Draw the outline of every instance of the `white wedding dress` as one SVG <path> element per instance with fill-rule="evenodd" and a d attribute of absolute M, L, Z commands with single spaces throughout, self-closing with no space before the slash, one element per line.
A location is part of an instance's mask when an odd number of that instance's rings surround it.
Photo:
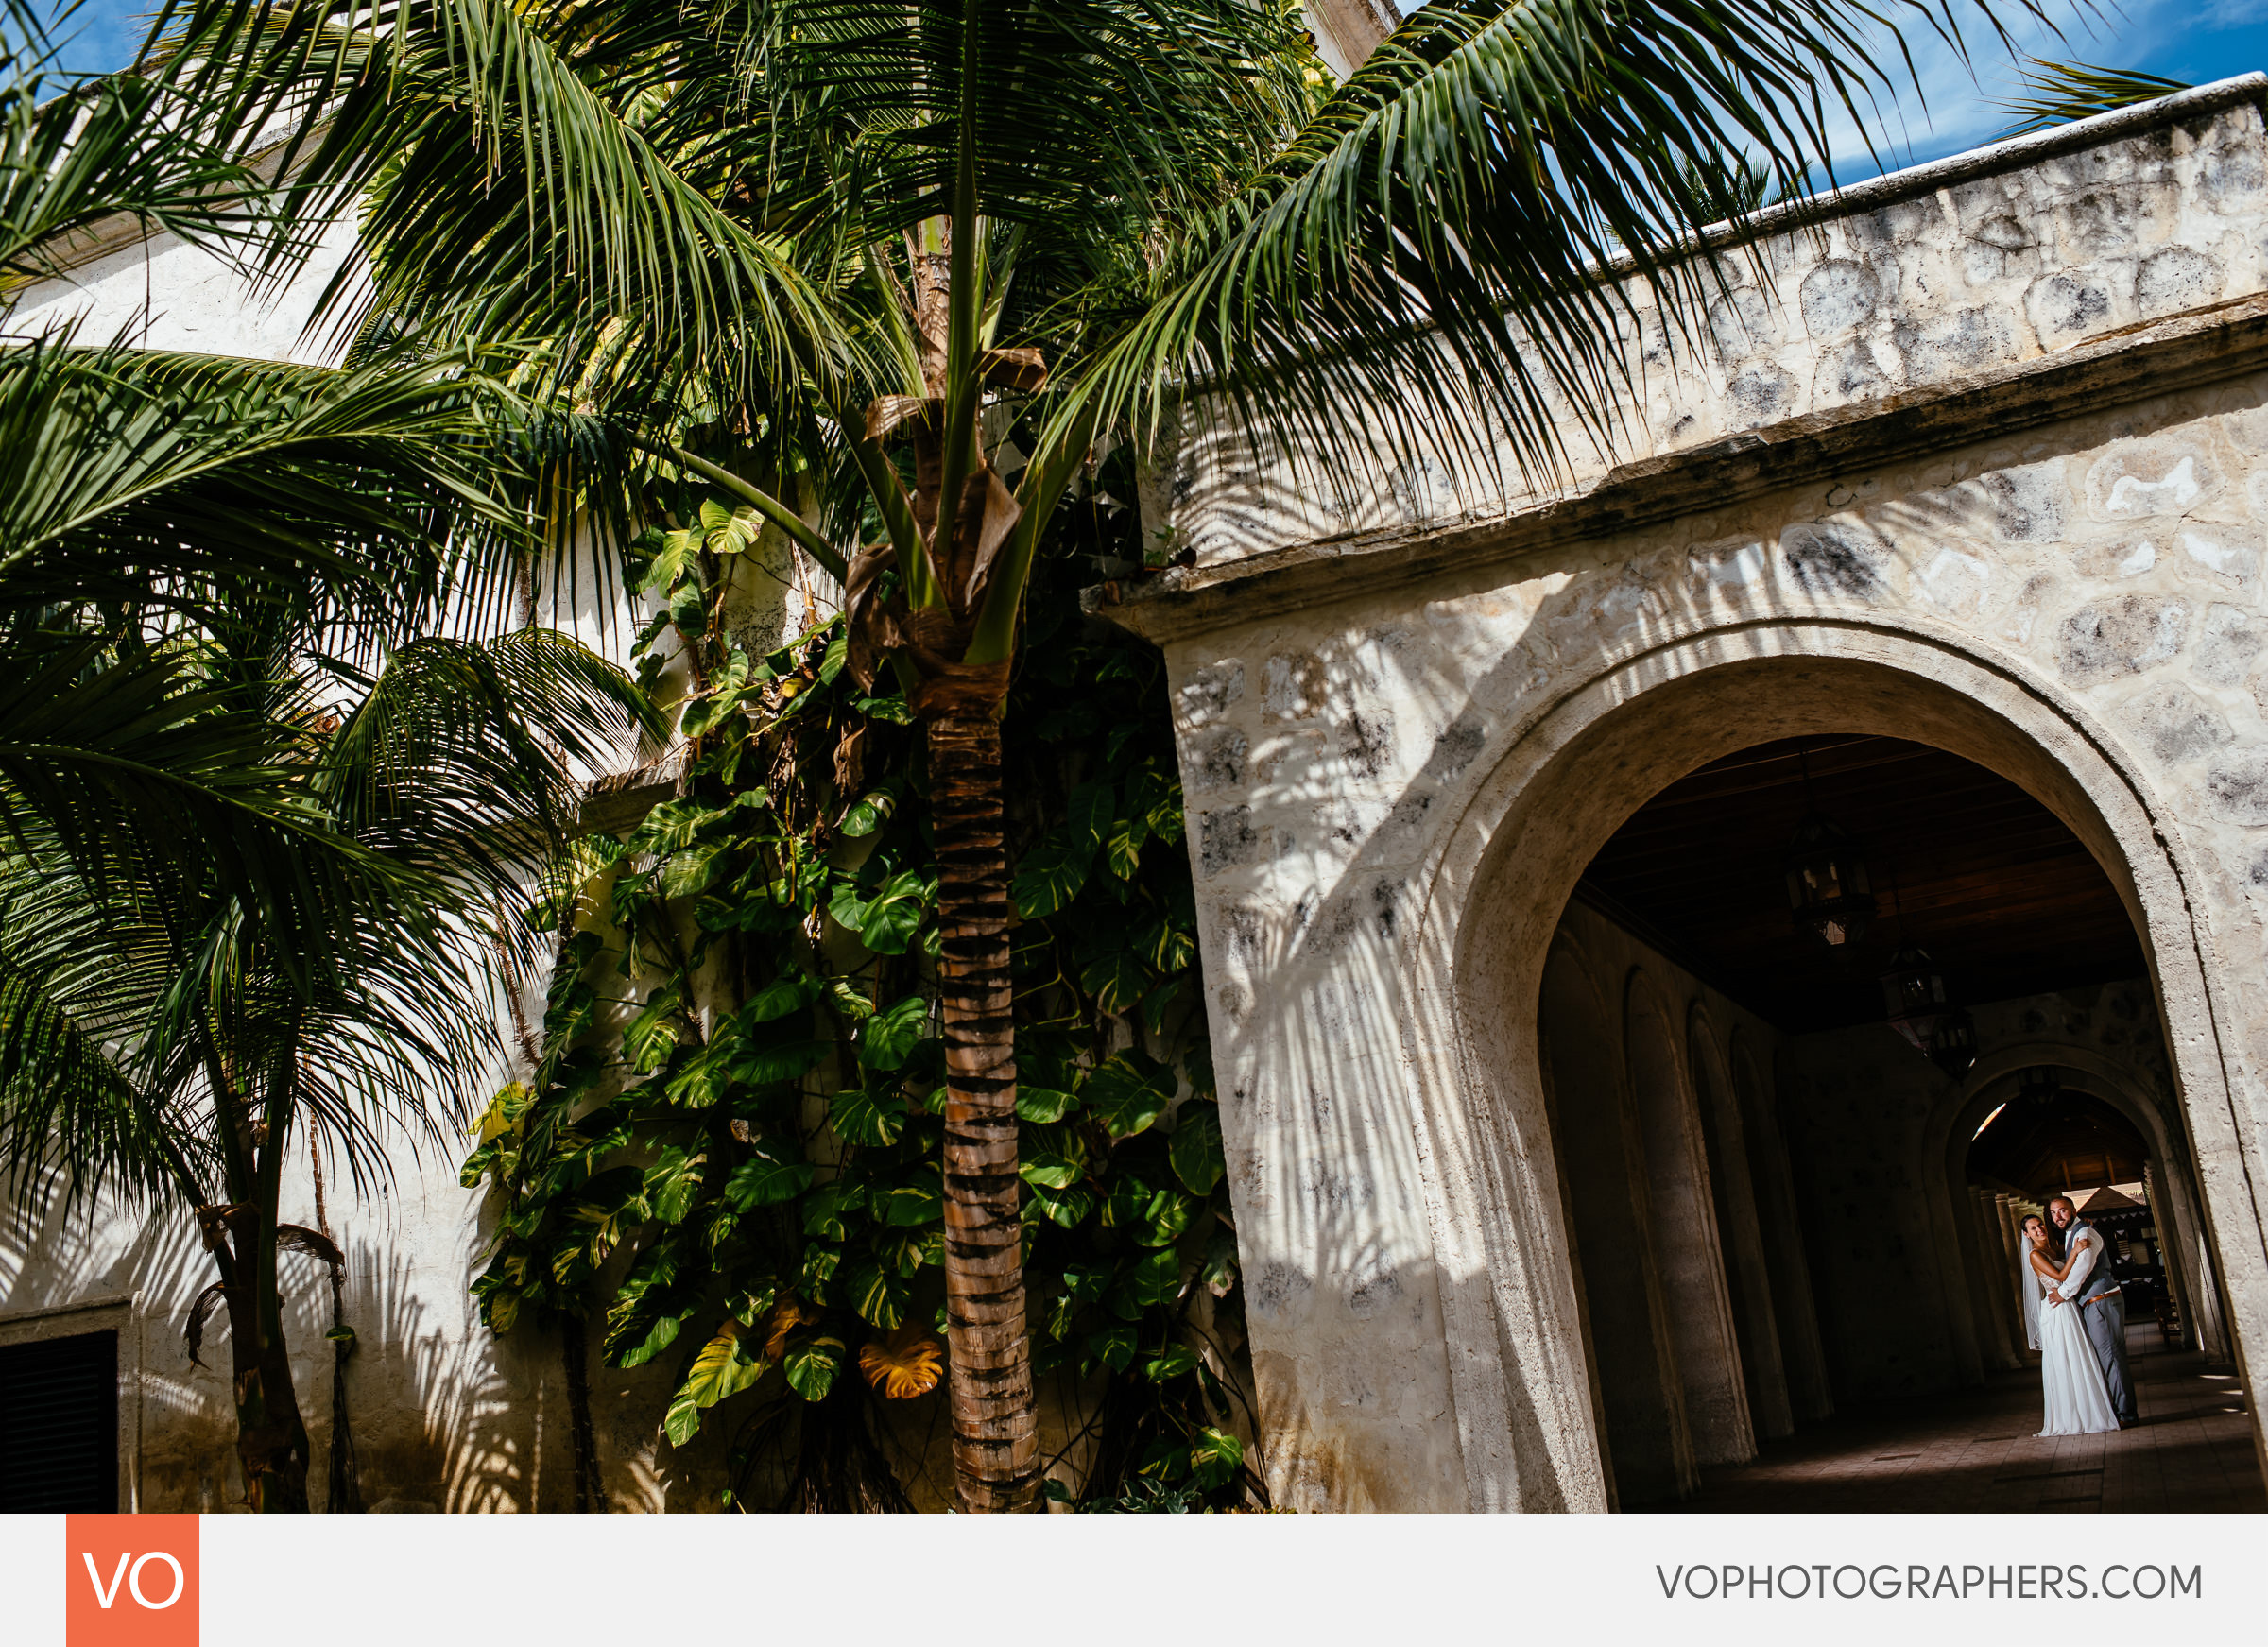
<path fill-rule="evenodd" d="M 2081 1306 L 2068 1302 L 2052 1308 L 2044 1296 L 2048 1284 L 2026 1261 L 2025 1273 L 2030 1278 L 2036 1343 L 2041 1353 L 2045 1420 L 2039 1435 L 2087 1434 L 2116 1431 L 2120 1424 L 2106 1394 L 2103 1372 L 2080 1317 Z"/>

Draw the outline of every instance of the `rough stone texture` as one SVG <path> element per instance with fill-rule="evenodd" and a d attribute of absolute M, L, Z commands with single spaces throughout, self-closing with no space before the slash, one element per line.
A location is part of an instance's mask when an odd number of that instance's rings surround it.
<path fill-rule="evenodd" d="M 2268 367 L 2256 317 L 2268 210 L 2258 82 L 2085 126 L 1865 195 L 1865 209 L 1765 249 L 1770 283 L 1708 315 L 1708 359 L 1658 379 L 1631 464 L 1578 472 L 1572 495 L 1413 512 L 1406 472 L 1324 517 L 1305 491 L 1230 477 L 1194 452 L 1147 503 L 1196 544 L 1201 562 L 1101 608 L 1164 644 L 1188 772 L 1203 772 L 1224 727 L 1249 742 L 1246 780 L 1191 792 L 1201 936 L 1273 1479 L 1288 1503 L 1599 1509 L 1608 1502 L 1568 1220 L 1569 1163 L 1555 1140 L 1536 1021 L 1546 957 L 1581 869 L 1617 825 L 1661 786 L 1718 755 L 1770 738 L 1844 730 L 1920 739 L 1988 765 L 2047 802 L 2095 852 L 2144 935 L 2170 1066 L 2166 1160 L 2195 1184 L 2191 1230 L 2210 1228 L 2236 1354 L 2268 1342 L 2268 1241 L 2249 1186 L 2267 1175 L 2268 677 L 2259 551 L 2268 509 Z M 1907 1370 L 1939 1381 L 1990 1366 L 2008 1327 L 1954 1278 L 2002 1231 L 1947 1190 L 1926 1233 L 1947 1274 L 1943 1327 Z M 1748 416 L 1730 386 L 1768 367 L 1810 395 L 1844 376 L 1857 340 L 1899 392 L 1892 412 L 1798 405 L 1749 437 L 1693 451 Z M 2122 333 L 2195 293 L 2216 307 Z"/>
<path fill-rule="evenodd" d="M 2262 188 L 2258 94 L 2232 81 L 2163 105 L 2172 114 L 2112 117 L 1864 184 L 1847 197 L 1863 205 L 1813 227 L 1795 227 L 1723 255 L 1727 291 L 1677 324 L 1641 288 L 1623 437 L 1610 452 L 1566 425 L 1573 463 L 1564 485 L 1580 491 L 1615 465 L 1703 446 L 1727 435 L 1964 378 L 2268 288 L 2268 191 Z M 1400 484 L 1365 489 L 1289 458 L 1258 459 L 1230 438 L 1190 437 L 1148 479 L 1144 513 L 1210 565 L 1291 543 L 1490 516 L 1536 498 L 1507 446 L 1405 472 Z"/>

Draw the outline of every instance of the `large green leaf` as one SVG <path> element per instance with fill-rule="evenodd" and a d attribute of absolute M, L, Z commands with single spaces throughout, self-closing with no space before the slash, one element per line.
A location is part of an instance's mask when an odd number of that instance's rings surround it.
<path fill-rule="evenodd" d="M 844 1363 L 846 1347 L 842 1340 L 833 1336 L 822 1336 L 787 1349 L 782 1364 L 788 1384 L 804 1399 L 815 1402 L 823 1399 L 830 1391 Z"/>
<path fill-rule="evenodd" d="M 1169 1158 L 1177 1175 L 1192 1192 L 1201 1197 L 1210 1194 L 1226 1171 L 1224 1144 L 1217 1104 L 1191 1100 L 1177 1114 L 1169 1146 Z"/>
<path fill-rule="evenodd" d="M 873 953 L 890 955 L 902 954 L 915 936 L 936 890 L 934 884 L 912 871 L 902 871 L 885 878 L 869 896 L 860 894 L 849 884 L 837 889 L 829 911 L 838 922 L 857 934 L 862 943 Z"/>
<path fill-rule="evenodd" d="M 909 1227 L 929 1224 L 942 1215 L 942 1187 L 940 1172 L 935 1164 L 924 1164 L 907 1180 L 892 1186 L 879 1186 L 870 1193 L 874 1215 L 885 1225 L 895 1227 Z"/>
<path fill-rule="evenodd" d="M 847 1176 L 839 1176 L 806 1192 L 800 1204 L 803 1229 L 806 1234 L 829 1241 L 840 1241 L 848 1234 L 848 1226 L 843 1214 L 847 1211 L 863 1210 L 868 1201 L 868 1189 L 862 1180 Z"/>
<path fill-rule="evenodd" d="M 746 1046 L 736 1051 L 730 1068 L 732 1077 L 752 1086 L 764 1087 L 800 1078 L 823 1061 L 833 1050 L 832 1043 L 807 1039 L 793 1039 L 768 1045 Z"/>
<path fill-rule="evenodd" d="M 902 785 L 895 779 L 868 793 L 846 809 L 838 826 L 838 832 L 844 836 L 857 838 L 872 834 L 890 817 L 900 799 Z"/>
<path fill-rule="evenodd" d="M 825 1304 L 833 1301 L 835 1290 L 834 1277 L 840 1267 L 843 1254 L 841 1247 L 816 1243 L 806 1247 L 799 1276 L 798 1290 L 815 1302 Z"/>
<path fill-rule="evenodd" d="M 1050 1124 L 1058 1122 L 1079 1102 L 1074 1092 L 1025 1083 L 1020 1080 L 1017 1090 L 1016 1110 L 1020 1120 L 1036 1124 Z"/>
<path fill-rule="evenodd" d="M 688 849 L 702 832 L 723 824 L 727 815 L 704 803 L 689 799 L 666 801 L 653 808 L 626 842 L 626 852 L 631 856 L 665 856 Z"/>
<path fill-rule="evenodd" d="M 1130 811 L 1112 820 L 1105 845 L 1106 859 L 1112 874 L 1121 881 L 1131 881 L 1138 870 L 1142 849 L 1150 836 L 1148 819 L 1141 814 Z"/>
<path fill-rule="evenodd" d="M 927 1035 L 931 1004 L 921 995 L 909 995 L 886 1009 L 877 1012 L 867 1021 L 860 1038 L 859 1060 L 870 1070 L 885 1072 L 902 1069 L 917 1043 Z"/>
<path fill-rule="evenodd" d="M 1179 843 L 1183 832 L 1183 799 L 1178 777 L 1161 768 L 1156 761 L 1145 761 L 1128 781 L 1127 813 L 1139 812 L 1150 833 L 1167 844 Z"/>
<path fill-rule="evenodd" d="M 1114 1140 L 1134 1136 L 1147 1129 L 1164 1114 L 1171 1104 L 1177 1085 L 1172 1071 L 1141 1055 L 1121 1054 L 1097 1066 L 1086 1078 L 1080 1094 L 1087 1109 L 1102 1122 Z"/>
<path fill-rule="evenodd" d="M 1081 969 L 1080 982 L 1103 1012 L 1123 1014 L 1134 1011 L 1155 981 L 1140 958 L 1128 949 L 1114 949 L 1091 960 Z"/>
<path fill-rule="evenodd" d="M 1019 1153 L 1019 1174 L 1026 1184 L 1048 1190 L 1062 1190 L 1075 1183 L 1083 1175 L 1084 1168 L 1081 1162 L 1036 1146 Z"/>
<path fill-rule="evenodd" d="M 1026 919 L 1045 918 L 1066 907 L 1081 889 L 1110 818 L 1113 789 L 1106 781 L 1078 785 L 1070 796 L 1067 819 L 1054 828 L 1020 862 L 1012 885 L 1012 895 L 1020 915 Z"/>
<path fill-rule="evenodd" d="M 1196 1350 L 1184 1343 L 1173 1342 L 1157 1355 L 1143 1364 L 1143 1375 L 1153 1381 L 1161 1383 L 1185 1374 L 1198 1365 L 1201 1359 Z"/>
<path fill-rule="evenodd" d="M 783 1162 L 760 1153 L 736 1166 L 728 1179 L 723 1192 L 730 1203 L 741 1210 L 790 1201 L 809 1187 L 815 1169 L 808 1162 Z"/>
<path fill-rule="evenodd" d="M 1093 1213 L 1098 1204 L 1098 1198 L 1091 1189 L 1076 1184 L 1058 1191 L 1034 1185 L 1028 1205 L 1058 1226 L 1067 1229 L 1074 1228 Z"/>
<path fill-rule="evenodd" d="M 1201 1490 L 1210 1491 L 1225 1484 L 1235 1475 L 1243 1460 L 1243 1447 L 1236 1437 L 1216 1427 L 1209 1426 L 1202 1430 L 1191 1448 L 1190 1456 L 1194 1484 Z"/>
<path fill-rule="evenodd" d="M 869 1258 L 850 1266 L 845 1278 L 845 1292 L 850 1305 L 862 1318 L 883 1330 L 893 1330 L 903 1321 L 910 1295 L 910 1283 L 889 1266 Z"/>
<path fill-rule="evenodd" d="M 1180 1262 L 1174 1249 L 1168 1246 L 1148 1252 L 1131 1267 L 1125 1278 L 1125 1283 L 1132 1299 L 1139 1304 L 1154 1306 L 1173 1303 L 1178 1293 L 1180 1284 Z"/>
<path fill-rule="evenodd" d="M 661 882 L 663 897 L 674 901 L 695 896 L 709 886 L 728 866 L 730 844 L 726 842 L 698 842 L 684 849 L 671 854 L 663 867 Z"/>
<path fill-rule="evenodd" d="M 848 1089 L 835 1094 L 829 1102 L 829 1120 L 837 1136 L 846 1143 L 868 1147 L 883 1147 L 896 1142 L 906 1120 L 903 1099 L 896 1093 Z"/>
<path fill-rule="evenodd" d="M 714 1047 L 697 1052 L 681 1060 L 665 1084 L 664 1089 L 671 1102 L 683 1108 L 698 1110 L 713 1107 L 726 1097 L 732 1072 L 718 1057 Z"/>
<path fill-rule="evenodd" d="M 655 1218 L 666 1225 L 682 1223 L 699 1192 L 706 1163 L 706 1153 L 691 1153 L 679 1146 L 670 1146 L 646 1171 L 643 1192 Z"/>
<path fill-rule="evenodd" d="M 1124 1172 L 1112 1182 L 1105 1207 L 1106 1222 L 1146 1247 L 1168 1246 L 1185 1231 L 1195 1210 L 1195 1203 L 1177 1190 L 1152 1184 L 1134 1172 Z"/>
<path fill-rule="evenodd" d="M 682 1242 L 674 1237 L 665 1237 L 643 1253 L 607 1310 L 607 1330 L 602 1341 L 602 1354 L 610 1364 L 626 1367 L 643 1364 L 675 1341 L 682 1323 L 697 1303 L 679 1290 L 683 1262 Z"/>
<path fill-rule="evenodd" d="M 1169 976 L 1187 969 L 1195 958 L 1196 945 L 1194 934 L 1161 915 L 1143 922 L 1135 932 L 1133 946 L 1143 961 L 1160 975 Z"/>
<path fill-rule="evenodd" d="M 624 1029 L 624 1047 L 634 1070 L 644 1072 L 659 1069 L 677 1046 L 680 1036 L 682 997 L 676 984 L 656 991 Z"/>
<path fill-rule="evenodd" d="M 824 981 L 800 972 L 785 972 L 753 993 L 741 1007 L 739 1015 L 747 1024 L 760 1024 L 782 1018 L 796 1011 L 807 1009 L 817 1000 L 826 987 Z"/>
<path fill-rule="evenodd" d="M 700 1429 L 700 1413 L 755 1383 L 768 1367 L 768 1363 L 748 1358 L 742 1339 L 746 1330 L 737 1320 L 728 1320 L 696 1355 L 685 1381 L 676 1394 L 664 1417 L 664 1430 L 673 1446 L 684 1447 Z"/>
<path fill-rule="evenodd" d="M 1139 1349 L 1139 1333 L 1131 1324 L 1114 1324 L 1090 1334 L 1085 1342 L 1088 1364 L 1105 1366 L 1123 1371 L 1131 1365 Z"/>

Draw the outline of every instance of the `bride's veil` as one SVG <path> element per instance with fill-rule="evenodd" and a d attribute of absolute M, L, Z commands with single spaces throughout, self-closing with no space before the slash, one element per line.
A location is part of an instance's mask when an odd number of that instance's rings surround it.
<path fill-rule="evenodd" d="M 2027 1337 L 2028 1347 L 2036 1351 L 2040 1349 L 2040 1308 L 2048 1284 L 2032 1266 L 2030 1260 L 2031 1247 L 2028 1238 L 2023 1238 L 2019 1225 L 2018 1295 Z"/>
<path fill-rule="evenodd" d="M 2036 1351 L 2040 1349 L 2039 1312 L 2045 1290 L 2045 1283 L 2030 1263 L 2030 1248 L 2027 1244 L 2019 1257 L 2019 1271 L 2018 1278 L 2019 1295 L 2029 1348 Z"/>

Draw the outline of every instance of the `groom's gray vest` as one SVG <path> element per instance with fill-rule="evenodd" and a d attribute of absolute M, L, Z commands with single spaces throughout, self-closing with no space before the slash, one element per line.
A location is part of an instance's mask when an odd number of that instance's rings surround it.
<path fill-rule="evenodd" d="M 2120 1287 L 2111 1273 L 2111 1254 L 2107 1239 L 2098 1229 L 2095 1234 L 2099 1245 L 2096 1261 L 2083 1281 L 2077 1295 L 2067 1307 L 2080 1309 L 2082 1325 L 2104 1375 L 2106 1396 L 2122 1425 L 2137 1422 L 2139 1415 L 2134 1389 L 2128 1374 L 2122 1300 L 2117 1305 L 2094 1301 L 2120 1295 Z M 2067 1244 L 2088 1225 L 2077 1219 L 2066 1233 Z"/>
<path fill-rule="evenodd" d="M 2094 1230 L 2097 1244 L 2094 1262 L 2082 1283 L 2080 1292 L 2071 1302 L 2082 1303 L 2119 1290 L 2119 1284 L 2111 1274 L 2112 1251 L 2107 1237 L 2099 1230 Z M 2094 1229 L 2083 1220 L 2076 1219 L 2064 1233 L 2067 1255 L 2075 1247 L 2080 1231 Z"/>

